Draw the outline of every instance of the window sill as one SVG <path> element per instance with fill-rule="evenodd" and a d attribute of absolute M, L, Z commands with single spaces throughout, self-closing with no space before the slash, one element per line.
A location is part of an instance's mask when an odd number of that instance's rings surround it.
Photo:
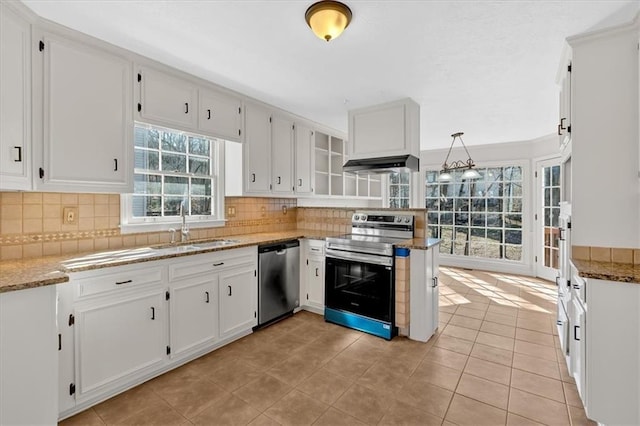
<path fill-rule="evenodd" d="M 150 232 L 167 231 L 171 228 L 179 230 L 183 223 L 179 220 L 177 221 L 171 221 L 136 223 L 121 224 L 120 227 L 121 234 L 126 234 Z M 212 219 L 199 220 L 195 219 L 191 220 L 187 219 L 186 224 L 191 229 L 208 228 L 221 227 L 225 226 L 226 220 Z"/>

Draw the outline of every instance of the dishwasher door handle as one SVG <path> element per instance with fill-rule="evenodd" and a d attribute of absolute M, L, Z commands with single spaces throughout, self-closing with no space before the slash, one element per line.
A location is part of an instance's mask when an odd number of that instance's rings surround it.
<path fill-rule="evenodd" d="M 282 249 L 280 250 L 276 250 L 275 253 L 277 255 L 284 255 L 286 253 L 286 249 Z"/>

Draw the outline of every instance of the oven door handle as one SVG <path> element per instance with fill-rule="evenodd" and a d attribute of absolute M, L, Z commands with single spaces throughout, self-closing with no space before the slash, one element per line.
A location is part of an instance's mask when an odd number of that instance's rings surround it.
<path fill-rule="evenodd" d="M 325 250 L 326 257 L 333 258 L 340 260 L 353 261 L 371 264 L 386 266 L 393 266 L 393 257 L 380 256 L 358 253 L 352 252 L 340 251 L 329 249 Z"/>

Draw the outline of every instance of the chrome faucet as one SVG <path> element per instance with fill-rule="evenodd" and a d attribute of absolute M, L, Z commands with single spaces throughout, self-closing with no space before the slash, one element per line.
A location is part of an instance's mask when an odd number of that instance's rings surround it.
<path fill-rule="evenodd" d="M 171 233 L 171 239 L 170 244 L 175 244 L 176 241 L 175 240 L 176 229 L 172 228 L 169 228 L 168 231 L 169 232 Z"/>
<path fill-rule="evenodd" d="M 184 242 L 183 243 L 188 241 L 190 232 L 188 227 L 186 224 L 186 222 L 185 201 L 180 202 L 180 215 L 182 219 L 181 236 L 181 242 Z"/>

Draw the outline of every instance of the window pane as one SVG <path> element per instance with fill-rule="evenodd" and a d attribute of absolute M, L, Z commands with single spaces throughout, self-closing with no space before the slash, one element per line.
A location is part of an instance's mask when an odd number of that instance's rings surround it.
<path fill-rule="evenodd" d="M 132 213 L 134 217 L 161 216 L 162 197 L 158 196 L 147 196 L 133 195 L 132 200 Z"/>
<path fill-rule="evenodd" d="M 191 195 L 204 195 L 208 196 L 212 195 L 212 179 L 205 179 L 193 178 L 191 182 Z"/>
<path fill-rule="evenodd" d="M 166 151 L 170 151 L 182 153 L 186 153 L 186 136 L 182 134 L 176 133 L 162 132 L 162 149 Z"/>
<path fill-rule="evenodd" d="M 513 196 L 521 197 L 522 195 L 522 183 L 520 182 L 511 182 L 509 183 L 505 183 L 504 186 L 504 195 L 507 197 L 515 197 Z"/>
<path fill-rule="evenodd" d="M 485 227 L 486 223 L 486 215 L 483 213 L 472 213 L 471 218 L 471 224 L 472 226 L 476 226 Z"/>
<path fill-rule="evenodd" d="M 503 242 L 502 235 L 502 230 L 488 229 L 487 230 L 487 238 L 492 242 L 496 243 L 501 243 Z"/>
<path fill-rule="evenodd" d="M 409 196 L 409 186 L 407 185 L 401 185 L 400 188 L 400 196 L 404 198 L 408 198 Z"/>
<path fill-rule="evenodd" d="M 156 151 L 151 151 L 139 149 L 136 148 L 134 154 L 134 168 L 138 169 L 147 170 L 159 170 L 159 153 Z"/>
<path fill-rule="evenodd" d="M 399 187 L 396 185 L 391 185 L 390 188 L 390 196 L 391 198 L 395 198 L 399 197 Z"/>
<path fill-rule="evenodd" d="M 552 208 L 551 213 L 551 226 L 556 227 L 560 226 L 559 225 L 559 217 L 560 209 L 558 208 Z"/>
<path fill-rule="evenodd" d="M 502 212 L 503 210 L 503 200 L 499 198 L 488 198 L 487 201 L 487 209 L 485 209 L 489 212 Z"/>
<path fill-rule="evenodd" d="M 189 162 L 189 172 L 198 175 L 210 175 L 210 163 L 209 159 L 193 157 L 190 157 Z"/>
<path fill-rule="evenodd" d="M 545 188 L 544 193 L 544 206 L 551 206 L 551 189 L 549 188 Z"/>
<path fill-rule="evenodd" d="M 180 206 L 185 199 L 182 197 L 172 197 L 166 196 L 164 203 L 164 216 L 180 216 Z M 188 206 L 185 206 L 185 215 L 189 214 Z"/>
<path fill-rule="evenodd" d="M 441 205 L 440 211 L 441 210 L 448 211 L 452 211 L 453 209 L 453 199 L 451 198 L 447 198 L 445 199 L 441 199 L 440 205 Z"/>
<path fill-rule="evenodd" d="M 162 158 L 162 171 L 169 171 L 179 173 L 186 173 L 186 156 L 182 155 L 163 153 Z"/>
<path fill-rule="evenodd" d="M 410 175 L 409 171 L 405 173 L 401 173 L 399 174 L 400 182 L 401 183 L 405 185 L 409 185 Z"/>
<path fill-rule="evenodd" d="M 464 213 L 456 212 L 455 217 L 455 224 L 458 225 L 463 225 L 468 226 L 469 224 L 469 214 L 465 212 Z"/>
<path fill-rule="evenodd" d="M 173 194 L 184 195 L 188 194 L 188 182 L 189 184 L 188 178 L 184 177 L 165 176 L 164 180 L 165 184 L 165 194 Z"/>
<path fill-rule="evenodd" d="M 489 197 L 499 197 L 503 195 L 503 184 L 499 182 L 492 182 L 488 184 L 487 183 L 486 194 Z"/>
<path fill-rule="evenodd" d="M 505 200 L 505 211 L 510 212 L 522 212 L 522 199 L 514 198 L 510 198 Z"/>
<path fill-rule="evenodd" d="M 554 188 L 552 189 L 552 193 L 551 206 L 553 207 L 557 207 L 559 206 L 560 198 L 560 188 Z"/>
<path fill-rule="evenodd" d="M 522 235 L 521 231 L 507 230 L 505 232 L 505 242 L 511 244 L 518 244 L 518 245 L 522 243 Z"/>
<path fill-rule="evenodd" d="M 485 212 L 486 210 L 486 200 L 484 199 L 473 199 L 471 202 L 471 210 L 474 211 L 481 212 Z"/>
<path fill-rule="evenodd" d="M 487 214 L 487 227 L 497 227 L 501 228 L 503 225 L 503 215 L 501 214 Z"/>
<path fill-rule="evenodd" d="M 505 248 L 505 258 L 509 260 L 513 260 L 518 261 L 522 260 L 522 247 L 520 246 L 506 245 Z"/>
<path fill-rule="evenodd" d="M 159 149 L 159 131 L 152 129 L 147 129 L 136 126 L 134 136 L 134 146 L 138 147 L 142 147 L 155 149 Z"/>
<path fill-rule="evenodd" d="M 209 140 L 201 138 L 193 137 L 189 137 L 189 153 L 197 155 L 208 156 L 210 155 L 210 144 Z"/>
<path fill-rule="evenodd" d="M 162 191 L 162 175 L 150 175 L 134 174 L 134 192 L 137 194 L 150 194 L 161 195 Z"/>
<path fill-rule="evenodd" d="M 544 226 L 548 226 L 547 227 L 551 226 L 551 209 L 549 208 L 545 208 L 544 211 Z"/>
<path fill-rule="evenodd" d="M 502 257 L 502 248 L 503 246 L 499 244 L 487 244 L 486 247 L 486 257 L 488 258 L 497 259 L 501 259 Z"/>
<path fill-rule="evenodd" d="M 560 177 L 560 166 L 553 166 L 551 169 L 551 185 L 554 186 L 558 186 L 560 185 L 559 181 Z"/>
<path fill-rule="evenodd" d="M 389 180 L 391 184 L 397 184 L 400 182 L 399 173 L 390 173 L 389 176 Z"/>
<path fill-rule="evenodd" d="M 427 215 L 427 223 L 430 224 L 438 224 L 438 213 L 432 212 L 428 212 Z"/>
<path fill-rule="evenodd" d="M 437 182 L 438 177 L 439 173 L 435 171 L 427 171 L 426 174 L 426 182 L 428 183 L 432 183 Z"/>
<path fill-rule="evenodd" d="M 440 224 L 449 225 L 453 224 L 453 214 L 451 213 L 440 213 Z"/>
<path fill-rule="evenodd" d="M 439 238 L 438 227 L 434 226 L 434 227 L 429 226 L 431 227 L 428 227 L 428 237 L 433 238 Z"/>
<path fill-rule="evenodd" d="M 482 181 L 477 180 L 479 181 L 472 181 L 471 186 L 471 196 L 474 197 L 483 197 L 485 194 L 485 183 Z"/>
<path fill-rule="evenodd" d="M 439 186 L 437 185 L 428 185 L 426 188 L 426 196 L 429 197 L 439 197 L 440 195 L 439 190 Z"/>
<path fill-rule="evenodd" d="M 469 199 L 465 198 L 456 198 L 454 202 L 455 210 L 458 211 L 462 211 L 466 212 L 469 211 Z"/>
<path fill-rule="evenodd" d="M 437 210 L 439 209 L 439 199 L 435 198 L 427 198 L 426 201 L 426 207 L 428 211 Z"/>
<path fill-rule="evenodd" d="M 211 197 L 191 197 L 191 215 L 211 215 Z"/>
<path fill-rule="evenodd" d="M 504 172 L 505 180 L 510 181 L 517 181 L 522 180 L 522 171 L 521 167 L 515 166 L 513 167 L 506 167 L 504 168 Z"/>
<path fill-rule="evenodd" d="M 506 215 L 505 216 L 505 227 L 508 228 L 522 228 L 522 215 L 518 214 L 508 214 Z"/>

